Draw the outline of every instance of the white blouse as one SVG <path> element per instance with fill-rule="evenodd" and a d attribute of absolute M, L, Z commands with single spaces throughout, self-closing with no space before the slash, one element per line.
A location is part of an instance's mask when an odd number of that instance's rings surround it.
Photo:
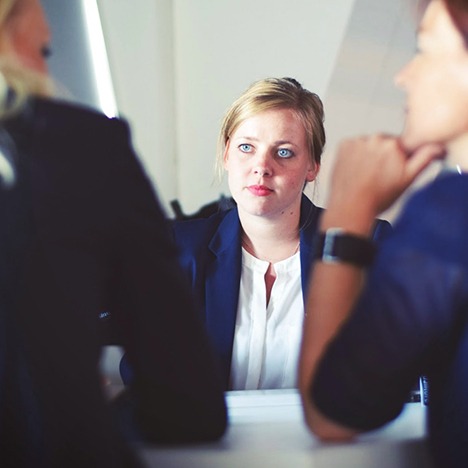
<path fill-rule="evenodd" d="M 289 258 L 274 264 L 276 276 L 271 292 L 269 303 L 266 307 L 266 294 L 265 275 L 270 263 L 257 259 L 242 248 L 242 268 L 237 316 L 231 367 L 231 390 L 287 388 L 297 387 L 297 370 L 304 315 L 303 295 L 302 294 L 300 256 L 299 251 Z"/>

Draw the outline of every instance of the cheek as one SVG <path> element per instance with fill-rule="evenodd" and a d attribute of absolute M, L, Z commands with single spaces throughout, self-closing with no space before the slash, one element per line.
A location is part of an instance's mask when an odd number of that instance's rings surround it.
<path fill-rule="evenodd" d="M 446 143 L 459 135 L 468 131 L 468 70 L 457 68 L 448 64 L 444 64 L 445 69 L 439 73 L 427 72 L 426 78 L 414 84 L 408 97 L 409 111 L 404 128 L 403 137 L 407 145 L 412 149 L 422 144 L 431 142 Z M 432 75 L 432 79 L 427 78 Z"/>
<path fill-rule="evenodd" d="M 234 186 L 238 180 L 242 177 L 241 169 L 238 164 L 233 164 L 232 161 L 228 160 L 225 163 L 225 171 L 226 169 L 228 183 L 230 187 Z"/>
<path fill-rule="evenodd" d="M 462 134 L 468 132 L 468 101 L 465 105 L 461 104 L 456 106 L 435 106 L 430 110 L 425 111 L 422 109 L 410 113 L 406 122 L 402 136 L 404 145 L 408 150 L 413 150 L 423 144 L 432 143 L 446 144 L 458 137 Z"/>
<path fill-rule="evenodd" d="M 249 170 L 249 166 L 247 162 L 243 160 L 238 155 L 234 155 L 225 160 L 224 167 L 230 176 L 234 178 L 237 177 L 241 177 L 247 174 Z"/>
<path fill-rule="evenodd" d="M 468 90 L 452 89 L 446 87 L 438 96 L 434 96 L 433 106 L 429 105 L 425 112 L 421 111 L 418 116 L 422 123 L 421 128 L 427 130 L 429 139 L 431 137 L 430 132 L 439 136 L 439 139 L 449 139 L 462 133 L 468 131 L 468 99 L 463 97 L 468 96 Z M 417 121 L 412 123 L 416 125 Z"/>
<path fill-rule="evenodd" d="M 435 133 L 439 132 L 440 136 L 439 141 L 448 142 L 468 132 L 468 100 L 460 99 L 460 94 L 456 103 L 444 112 L 441 111 L 437 116 L 437 121 L 439 124 L 439 128 L 432 128 Z"/>
<path fill-rule="evenodd" d="M 14 52 L 18 60 L 26 67 L 41 73 L 47 73 L 47 66 L 46 62 L 39 49 L 36 43 L 28 38 L 23 38 L 15 42 L 13 46 Z"/>
<path fill-rule="evenodd" d="M 294 174 L 290 173 L 284 180 L 284 186 L 288 188 L 290 190 L 296 192 L 302 192 L 304 185 L 306 181 L 306 174 L 302 171 L 299 172 Z"/>
<path fill-rule="evenodd" d="M 228 158 L 224 160 L 224 168 L 226 172 L 227 172 L 229 176 L 234 172 L 235 172 L 235 166 L 232 162 L 232 158 Z"/>
<path fill-rule="evenodd" d="M 309 161 L 308 161 L 306 166 L 302 166 L 297 172 L 295 176 L 296 181 L 299 186 L 303 187 L 306 182 L 310 182 L 314 180 L 315 180 L 318 170 L 318 166 L 314 164 L 311 168 L 311 166 Z"/>
<path fill-rule="evenodd" d="M 447 104 L 446 105 L 447 109 L 445 113 L 447 117 L 453 119 L 455 124 L 458 122 L 466 126 L 466 122 L 468 121 L 468 67 L 464 67 L 463 74 L 458 73 L 457 76 L 458 80 L 454 80 L 454 87 L 446 84 L 442 87 Z"/>
<path fill-rule="evenodd" d="M 227 184 L 232 197 L 237 201 L 238 201 L 242 191 L 244 185 L 243 181 L 244 179 L 243 178 L 239 176 L 239 174 L 234 171 L 228 171 L 227 174 Z"/>

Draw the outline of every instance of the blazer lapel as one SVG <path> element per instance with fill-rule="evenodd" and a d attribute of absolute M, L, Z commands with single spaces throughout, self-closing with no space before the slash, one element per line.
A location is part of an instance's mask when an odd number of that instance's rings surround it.
<path fill-rule="evenodd" d="M 210 336 L 221 360 L 221 369 L 227 388 L 229 384 L 229 379 L 239 293 L 241 270 L 241 229 L 236 207 L 225 216 L 211 240 L 209 248 L 213 255 L 213 260 L 207 267 L 205 291 L 206 303 L 206 324 Z"/>
<path fill-rule="evenodd" d="M 318 222 L 323 209 L 317 207 L 303 194 L 301 205 L 300 228 L 300 251 L 301 273 L 301 280 L 304 304 L 307 296 L 309 277 L 311 269 L 313 258 L 314 241 L 318 226 Z"/>

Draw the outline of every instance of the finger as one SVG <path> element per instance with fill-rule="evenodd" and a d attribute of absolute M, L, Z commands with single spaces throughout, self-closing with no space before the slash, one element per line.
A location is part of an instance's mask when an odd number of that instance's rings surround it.
<path fill-rule="evenodd" d="M 428 144 L 419 148 L 410 155 L 406 166 L 405 175 L 408 181 L 411 182 L 431 163 L 436 160 L 443 159 L 446 153 L 445 149 L 443 146 L 436 144 Z"/>

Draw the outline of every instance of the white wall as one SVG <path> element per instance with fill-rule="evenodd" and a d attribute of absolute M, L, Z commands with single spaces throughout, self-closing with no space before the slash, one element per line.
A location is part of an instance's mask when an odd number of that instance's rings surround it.
<path fill-rule="evenodd" d="M 99 0 L 98 4 L 113 78 L 117 102 L 120 114 L 128 120 L 131 125 L 133 139 L 136 149 L 142 160 L 163 201 L 170 200 L 177 197 L 176 152 L 176 133 L 174 91 L 173 0 Z"/>
<path fill-rule="evenodd" d="M 177 141 L 179 196 L 185 211 L 192 212 L 202 204 L 217 198 L 222 191 L 227 192 L 227 187 L 212 186 L 217 136 L 223 114 L 229 106 L 253 81 L 270 76 L 293 76 L 309 89 L 323 97 L 333 70 L 336 55 L 340 47 L 354 0 L 191 0 L 175 0 L 175 56 Z"/>
<path fill-rule="evenodd" d="M 354 8 L 349 20 L 344 42 L 342 42 L 324 100 L 326 113 L 326 127 L 328 140 L 320 175 L 319 189 L 315 195 L 317 203 L 325 206 L 328 193 L 330 172 L 333 165 L 338 142 L 343 138 L 348 136 L 366 134 L 376 131 L 384 131 L 390 133 L 400 133 L 403 123 L 404 94 L 393 85 L 393 76 L 409 58 L 414 49 L 414 25 L 407 8 L 408 0 L 393 0 L 389 2 L 378 0 L 356 0 Z"/>
<path fill-rule="evenodd" d="M 326 115 L 326 127 L 328 143 L 323 158 L 323 162 L 319 178 L 318 190 L 314 194 L 316 203 L 325 207 L 329 189 L 329 179 L 339 141 L 348 136 L 369 134 L 373 132 L 400 133 L 404 123 L 404 112 L 405 94 L 394 85 L 394 75 L 404 66 L 414 53 L 417 20 L 413 3 L 408 0 L 356 0 L 347 28 L 324 99 Z M 417 186 L 434 177 L 439 168 L 435 166 L 426 171 L 407 192 L 403 198 L 380 217 L 392 220 L 396 217 L 406 196 Z"/>
<path fill-rule="evenodd" d="M 190 213 L 228 191 L 225 185 L 217 186 L 212 183 L 217 134 L 223 114 L 233 100 L 253 81 L 269 76 L 292 76 L 320 95 L 325 102 L 327 145 L 317 189 L 312 186 L 306 190 L 322 206 L 326 205 L 329 175 L 338 141 L 345 135 L 375 131 L 399 132 L 403 123 L 403 94 L 393 87 L 392 77 L 414 51 L 415 23 L 408 11 L 406 0 L 206 0 L 98 0 L 103 23 L 119 108 L 131 124 L 137 149 L 164 202 L 178 198 L 185 212 Z"/>
<path fill-rule="evenodd" d="M 326 88 L 354 0 L 335 0 L 328 2 L 317 0 L 291 0 L 286 3 L 281 0 L 134 0 L 98 0 L 119 109 L 131 124 L 136 147 L 162 199 L 166 202 L 178 197 L 184 210 L 189 213 L 219 196 L 226 188 L 212 186 L 217 132 L 224 112 L 231 102 L 253 81 L 268 76 L 292 76 L 322 96 Z"/>
<path fill-rule="evenodd" d="M 52 36 L 51 50 L 52 54 L 48 59 L 48 66 L 57 86 L 60 97 L 92 107 L 98 107 L 98 94 L 92 70 L 93 65 L 89 51 L 89 41 L 86 33 L 85 18 L 82 1 L 66 2 L 62 0 L 41 0 L 43 6 L 49 22 Z"/>

